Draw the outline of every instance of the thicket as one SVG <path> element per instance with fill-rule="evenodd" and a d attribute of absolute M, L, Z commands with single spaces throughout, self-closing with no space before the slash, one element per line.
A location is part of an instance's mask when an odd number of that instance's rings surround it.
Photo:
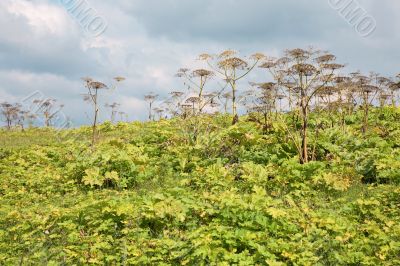
<path fill-rule="evenodd" d="M 239 121 L 232 126 L 232 116 L 204 114 L 145 123 L 105 123 L 98 126 L 99 138 L 95 149 L 91 148 L 92 127 L 82 127 L 61 135 L 51 128 L 27 129 L 23 132 L 2 130 L 0 137 L 0 260 L 2 265 L 73 265 L 91 264 L 112 265 L 398 265 L 400 250 L 400 109 L 392 107 L 371 107 L 369 111 L 368 131 L 363 132 L 364 112 L 356 109 L 339 124 L 331 122 L 341 117 L 340 113 L 325 111 L 310 115 L 309 139 L 313 160 L 302 165 L 298 150 L 287 130 L 287 125 L 296 122 L 296 113 L 279 114 L 279 118 L 270 121 L 267 129 L 259 121 L 264 115 L 255 113 L 240 117 Z"/>

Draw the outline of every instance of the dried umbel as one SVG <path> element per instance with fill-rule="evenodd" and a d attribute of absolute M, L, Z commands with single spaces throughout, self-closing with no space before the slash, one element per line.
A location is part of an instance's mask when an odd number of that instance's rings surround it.
<path fill-rule="evenodd" d="M 276 61 L 270 60 L 267 61 L 262 63 L 259 67 L 261 68 L 270 69 L 276 66 L 277 65 Z"/>
<path fill-rule="evenodd" d="M 267 82 L 265 83 L 261 83 L 257 84 L 258 88 L 265 90 L 272 90 L 276 88 L 276 83 L 272 82 Z"/>
<path fill-rule="evenodd" d="M 258 61 L 266 58 L 266 56 L 262 53 L 256 53 L 252 55 L 251 54 L 250 59 Z"/>
<path fill-rule="evenodd" d="M 199 60 L 208 61 L 208 60 L 212 60 L 214 57 L 212 55 L 205 53 L 203 55 L 202 53 L 199 57 Z"/>
<path fill-rule="evenodd" d="M 186 109 L 191 109 L 192 108 L 192 104 L 181 104 L 181 106 L 180 104 L 181 108 Z"/>
<path fill-rule="evenodd" d="M 177 73 L 176 76 L 177 77 L 183 77 L 187 75 L 189 74 L 187 73 L 191 70 L 187 68 L 180 68 Z"/>
<path fill-rule="evenodd" d="M 344 67 L 344 65 L 340 64 L 331 63 L 329 64 L 323 64 L 322 68 L 323 67 L 325 69 L 334 71 L 340 69 Z"/>
<path fill-rule="evenodd" d="M 372 85 L 364 85 L 360 87 L 361 91 L 362 92 L 367 93 L 371 93 L 375 92 L 379 90 L 379 87 Z"/>
<path fill-rule="evenodd" d="M 119 77 L 115 77 L 114 80 L 118 82 L 122 82 L 122 81 L 126 80 L 126 78 L 118 76 Z"/>
<path fill-rule="evenodd" d="M 291 61 L 291 59 L 287 57 L 283 57 L 275 61 L 277 63 L 275 64 L 282 67 L 290 63 Z"/>
<path fill-rule="evenodd" d="M 334 95 L 337 91 L 337 88 L 333 86 L 326 86 L 322 87 L 318 92 L 318 95 L 323 96 L 330 96 Z"/>
<path fill-rule="evenodd" d="M 179 98 L 183 96 L 185 94 L 183 92 L 177 91 L 172 91 L 174 92 L 170 92 L 170 95 L 174 98 Z"/>
<path fill-rule="evenodd" d="M 18 104 L 12 104 L 5 102 L 3 104 L 2 102 L 0 106 L 4 109 L 11 113 L 15 112 L 19 112 L 21 107 L 22 107 L 21 105 L 17 103 Z"/>
<path fill-rule="evenodd" d="M 283 81 L 279 84 L 282 86 L 289 89 L 294 89 L 292 88 L 296 87 L 297 84 L 293 82 Z"/>
<path fill-rule="evenodd" d="M 300 63 L 301 64 L 297 64 L 293 65 L 291 69 L 289 69 L 293 72 L 291 73 L 298 74 L 306 76 L 310 76 L 314 75 L 317 71 L 317 70 L 314 66 L 310 64 Z"/>
<path fill-rule="evenodd" d="M 236 55 L 237 53 L 236 51 L 232 50 L 226 50 L 224 51 L 220 54 L 219 54 L 218 58 L 223 59 L 231 58 L 232 57 Z"/>
<path fill-rule="evenodd" d="M 228 58 L 219 62 L 218 61 L 218 66 L 222 69 L 246 69 L 244 68 L 248 67 L 248 63 L 240 58 L 236 57 L 232 57 L 234 58 Z"/>
<path fill-rule="evenodd" d="M 354 71 L 356 72 L 351 72 L 349 75 L 353 78 L 355 78 L 361 75 L 360 71 Z"/>
<path fill-rule="evenodd" d="M 108 89 L 107 85 L 104 84 L 104 83 L 96 81 L 93 81 L 89 83 L 89 87 L 92 89 L 96 90 L 103 89 Z"/>
<path fill-rule="evenodd" d="M 369 83 L 370 82 L 370 78 L 366 76 L 360 75 L 360 74 L 358 75 L 353 77 L 353 78 L 355 82 L 356 83 L 360 85 L 365 85 Z"/>
<path fill-rule="evenodd" d="M 192 72 L 192 76 L 195 77 L 201 77 L 205 78 L 205 77 L 207 78 L 213 76 L 214 74 L 213 72 L 205 69 L 197 69 Z"/>
<path fill-rule="evenodd" d="M 187 99 L 186 102 L 187 103 L 192 103 L 192 104 L 200 102 L 200 98 L 198 97 L 191 97 Z"/>
<path fill-rule="evenodd" d="M 304 60 L 310 57 L 311 53 L 310 51 L 305 50 L 298 48 L 294 49 L 285 51 L 287 55 L 297 60 Z"/>
<path fill-rule="evenodd" d="M 111 104 L 105 104 L 106 107 L 112 108 L 116 108 L 120 106 L 120 104 L 115 102 Z"/>
<path fill-rule="evenodd" d="M 315 59 L 316 62 L 320 64 L 325 64 L 332 61 L 336 60 L 336 56 L 335 56 L 331 54 L 326 54 L 321 56 L 320 56 Z"/>
<path fill-rule="evenodd" d="M 335 76 L 333 80 L 336 84 L 340 84 L 342 83 L 349 82 L 351 79 L 349 77 L 341 76 Z"/>
<path fill-rule="evenodd" d="M 145 95 L 144 97 L 145 101 L 150 102 L 151 102 L 155 101 L 158 97 L 158 95 L 156 94 L 150 93 L 152 94 Z"/>

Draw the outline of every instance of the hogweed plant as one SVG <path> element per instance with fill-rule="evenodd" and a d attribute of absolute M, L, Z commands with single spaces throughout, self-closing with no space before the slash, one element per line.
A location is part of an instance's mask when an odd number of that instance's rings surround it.
<path fill-rule="evenodd" d="M 361 107 L 363 110 L 363 120 L 362 131 L 364 134 L 368 131 L 369 123 L 369 115 L 371 107 L 375 100 L 379 101 L 381 106 L 385 105 L 386 100 L 382 101 L 384 99 L 379 97 L 385 95 L 385 91 L 390 81 L 390 80 L 380 76 L 376 73 L 372 73 L 368 76 L 364 76 L 356 73 L 357 74 L 353 74 L 354 83 L 357 88 L 359 94 L 359 98 L 361 101 Z"/>
<path fill-rule="evenodd" d="M 17 124 L 21 129 L 23 132 L 25 129 L 25 121 L 29 119 L 31 115 L 29 111 L 24 110 L 20 110 L 18 116 Z"/>
<path fill-rule="evenodd" d="M 228 112 L 228 106 L 230 101 L 232 101 L 232 93 L 230 92 L 225 92 L 227 93 L 223 93 L 219 98 L 222 103 L 223 107 L 223 110 L 226 115 Z"/>
<path fill-rule="evenodd" d="M 13 104 L 6 102 L 4 102 L 0 104 L 0 109 L 8 130 L 11 130 L 12 126 L 13 128 L 13 123 L 16 124 L 19 119 L 20 116 L 19 115 L 21 111 L 21 105 L 17 103 L 18 104 Z"/>
<path fill-rule="evenodd" d="M 206 84 L 210 81 L 214 74 L 213 72 L 205 69 L 197 69 L 190 72 L 190 70 L 186 68 L 181 68 L 178 72 L 176 76 L 184 79 L 186 81 L 185 82 L 189 83 L 189 86 L 194 88 L 197 99 L 198 97 L 197 106 L 197 110 L 195 110 L 199 113 L 202 113 L 204 109 L 208 104 L 209 103 L 206 98 L 205 95 L 205 88 Z"/>
<path fill-rule="evenodd" d="M 265 83 L 251 83 L 252 86 L 256 88 L 256 92 L 252 90 L 248 92 L 248 96 L 252 99 L 250 104 L 248 106 L 249 111 L 253 113 L 258 113 L 262 114 L 263 120 L 261 121 L 255 117 L 251 118 L 263 126 L 263 133 L 267 133 L 271 126 L 271 120 L 273 113 L 277 112 L 276 106 L 277 108 L 277 101 L 279 93 L 278 91 L 277 84 L 272 82 L 267 82 Z"/>
<path fill-rule="evenodd" d="M 128 119 L 128 114 L 126 112 L 120 111 L 118 113 L 120 117 L 120 120 L 121 122 L 126 121 L 127 123 Z"/>
<path fill-rule="evenodd" d="M 159 95 L 152 93 L 150 93 L 146 95 L 145 94 L 144 98 L 146 102 L 147 102 L 149 106 L 148 107 L 148 117 L 149 121 L 150 121 L 154 120 L 153 113 L 153 106 L 154 104 L 157 100 L 159 96 Z"/>
<path fill-rule="evenodd" d="M 0 104 L 0 114 L 3 118 L 6 123 L 6 127 L 9 131 L 10 130 L 14 127 L 19 127 L 23 132 L 25 129 L 25 124 L 27 123 L 29 127 L 32 127 L 37 117 L 37 115 L 33 113 L 29 110 L 24 110 L 22 105 L 18 103 L 13 104 L 6 102 L 4 102 Z"/>
<path fill-rule="evenodd" d="M 165 111 L 164 109 L 156 107 L 157 108 L 153 108 L 153 111 L 155 115 L 157 115 L 158 120 L 159 120 L 163 119 Z"/>
<path fill-rule="evenodd" d="M 182 105 L 185 97 L 185 93 L 180 91 L 173 91 L 169 93 L 170 97 L 170 98 L 165 101 L 164 102 L 166 112 L 172 117 L 176 117 L 182 114 Z"/>
<path fill-rule="evenodd" d="M 98 139 L 97 127 L 99 112 L 100 111 L 99 106 L 99 91 L 102 90 L 112 89 L 116 89 L 117 85 L 117 83 L 121 82 L 126 79 L 122 77 L 117 77 L 113 79 L 117 82 L 110 88 L 105 84 L 101 82 L 93 80 L 93 79 L 89 77 L 85 77 L 81 79 L 84 81 L 86 89 L 87 89 L 87 94 L 84 94 L 84 101 L 91 103 L 93 106 L 94 116 L 93 114 L 92 132 L 92 136 L 91 141 L 92 147 L 94 147 L 96 142 L 97 137 Z"/>
<path fill-rule="evenodd" d="M 322 90 L 328 90 L 335 78 L 338 70 L 345 66 L 335 63 L 335 56 L 326 52 L 315 50 L 311 48 L 306 50 L 298 48 L 297 49 L 287 50 L 283 58 L 277 59 L 268 59 L 261 67 L 267 69 L 279 86 L 285 88 L 286 93 L 290 94 L 297 101 L 296 108 L 300 114 L 301 122 L 301 127 L 299 131 L 301 142 L 297 146 L 299 151 L 300 161 L 303 164 L 309 162 L 308 145 L 308 135 L 310 107 L 318 93 Z"/>
<path fill-rule="evenodd" d="M 147 95 L 146 98 L 150 106 L 150 120 L 153 116 L 152 111 L 163 117 L 167 114 L 173 117 L 181 116 L 182 127 L 189 138 L 189 143 L 197 143 L 198 139 L 208 132 L 206 125 L 202 125 L 203 120 L 215 113 L 228 113 L 229 108 L 233 117 L 232 125 L 236 124 L 239 119 L 238 112 L 247 109 L 248 120 L 256 123 L 263 127 L 263 134 L 270 134 L 277 130 L 283 129 L 297 150 L 300 163 L 305 164 L 318 158 L 317 143 L 324 130 L 338 126 L 344 132 L 348 129 L 347 124 L 355 119 L 358 114 L 362 115 L 363 119 L 360 127 L 364 133 L 368 130 L 369 115 L 371 108 L 382 108 L 391 105 L 395 107 L 398 101 L 398 95 L 400 88 L 400 74 L 395 78 L 388 78 L 375 74 L 364 76 L 357 71 L 346 75 L 342 69 L 345 65 L 336 63 L 336 56 L 328 52 L 311 48 L 303 49 L 297 48 L 285 51 L 283 57 L 277 58 L 267 57 L 259 53 L 255 54 L 248 59 L 239 57 L 235 51 L 227 50 L 218 55 L 202 54 L 199 58 L 205 62 L 209 69 L 201 68 L 194 70 L 183 68 L 179 70 L 177 76 L 184 79 L 184 85 L 188 88 L 188 92 L 173 91 L 166 100 L 160 99 L 161 105 L 154 108 L 154 94 Z M 251 89 L 244 92 L 242 87 L 246 78 L 257 66 L 272 80 L 264 82 L 250 82 Z M 209 92 L 205 89 L 211 86 L 215 88 L 218 84 L 222 90 L 215 92 Z M 226 86 L 220 86 L 221 80 Z"/>
<path fill-rule="evenodd" d="M 217 56 L 213 56 L 209 54 L 204 54 L 200 55 L 200 59 L 206 61 L 210 68 L 211 68 L 222 77 L 222 79 L 231 87 L 233 124 L 235 124 L 238 120 L 237 100 L 238 88 L 238 82 L 250 74 L 250 73 L 265 56 L 261 53 L 257 53 L 253 55 L 247 60 L 238 56 L 236 51 L 230 50 L 226 50 Z"/>
<path fill-rule="evenodd" d="M 390 91 L 389 92 L 391 96 L 392 106 L 392 107 L 396 107 L 396 103 L 398 98 L 398 95 L 400 91 L 400 73 L 396 78 L 397 80 L 391 83 L 389 86 Z"/>
<path fill-rule="evenodd" d="M 60 111 L 64 108 L 64 104 L 57 104 L 58 101 L 55 99 L 48 98 L 50 99 L 37 99 L 32 102 L 37 105 L 38 109 L 37 110 L 38 115 L 42 115 L 44 123 L 46 127 L 51 127 L 52 125 L 52 120 L 56 118 Z"/>
<path fill-rule="evenodd" d="M 118 109 L 120 106 L 120 104 L 115 102 L 111 104 L 105 104 L 106 109 L 107 108 L 110 108 L 111 110 L 111 114 L 110 119 L 111 123 L 115 123 L 117 112 L 118 114 Z"/>

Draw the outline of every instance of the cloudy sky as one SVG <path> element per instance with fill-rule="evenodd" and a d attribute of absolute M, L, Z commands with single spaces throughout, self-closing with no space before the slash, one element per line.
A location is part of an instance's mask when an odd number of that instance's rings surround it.
<path fill-rule="evenodd" d="M 348 64 L 347 71 L 360 70 L 364 72 L 375 71 L 384 75 L 393 76 L 400 72 L 400 15 L 400 0 L 358 0 L 358 4 L 376 23 L 376 29 L 368 36 L 355 29 L 358 25 L 352 26 L 333 6 L 350 0 L 101 0 L 0 0 L 0 101 L 18 102 L 37 90 L 46 96 L 58 99 L 66 105 L 64 112 L 76 125 L 90 122 L 89 110 L 79 94 L 86 93 L 80 78 L 84 76 L 90 76 L 110 85 L 114 76 L 123 76 L 128 79 L 114 91 L 103 92 L 102 98 L 104 102 L 120 102 L 122 110 L 128 113 L 131 120 L 145 119 L 147 110 L 142 96 L 152 90 L 164 96 L 171 90 L 180 90 L 184 87 L 174 75 L 179 68 L 196 66 L 200 63 L 195 60 L 201 52 L 217 53 L 225 49 L 235 49 L 245 56 L 258 51 L 270 56 L 278 56 L 287 48 L 314 46 L 336 54 L 339 62 Z M 71 10 L 71 5 L 81 1 L 96 12 L 99 29 L 107 22 L 107 28 L 100 35 L 94 30 L 87 29 L 76 17 Z M 103 112 L 102 118 L 107 120 L 107 114 Z"/>

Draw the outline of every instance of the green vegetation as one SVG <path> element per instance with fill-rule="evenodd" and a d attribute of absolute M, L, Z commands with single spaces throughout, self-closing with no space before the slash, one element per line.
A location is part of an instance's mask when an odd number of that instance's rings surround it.
<path fill-rule="evenodd" d="M 143 123 L 105 123 L 98 126 L 99 138 L 95 149 L 91 148 L 93 130 L 89 127 L 59 132 L 51 128 L 27 129 L 22 132 L 0 130 L 0 265 L 82 265 L 86 264 L 117 265 L 400 265 L 400 109 L 394 107 L 370 108 L 366 122 L 362 108 L 342 118 L 341 114 L 327 111 L 309 114 L 308 131 L 310 162 L 301 163 L 299 149 L 288 132 L 287 125 L 297 124 L 301 128 L 301 120 L 293 114 L 271 114 L 266 128 L 261 114 L 256 112 L 242 118 L 232 126 L 232 115 L 200 115 Z M 362 129 L 368 121 L 368 131 Z"/>

